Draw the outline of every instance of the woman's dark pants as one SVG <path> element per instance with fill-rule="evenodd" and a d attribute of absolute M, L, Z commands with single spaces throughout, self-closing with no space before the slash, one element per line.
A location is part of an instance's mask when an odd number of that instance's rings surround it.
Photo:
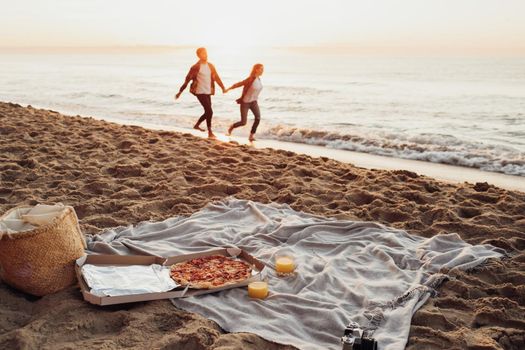
<path fill-rule="evenodd" d="M 260 122 L 260 110 L 257 101 L 252 101 L 254 102 L 244 103 L 244 102 L 240 104 L 241 121 L 237 122 L 233 124 L 233 128 L 241 127 L 242 126 L 246 125 L 247 121 L 248 110 L 251 110 L 254 115 L 255 119 L 251 129 L 251 134 L 255 134 L 258 126 Z"/>

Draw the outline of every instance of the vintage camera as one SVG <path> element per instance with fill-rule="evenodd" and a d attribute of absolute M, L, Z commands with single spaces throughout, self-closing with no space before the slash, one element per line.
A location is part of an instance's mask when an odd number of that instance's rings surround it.
<path fill-rule="evenodd" d="M 367 331 L 362 329 L 356 322 L 351 322 L 345 329 L 343 337 L 341 338 L 343 350 L 377 350 L 377 341 L 371 337 L 369 335 Z"/>

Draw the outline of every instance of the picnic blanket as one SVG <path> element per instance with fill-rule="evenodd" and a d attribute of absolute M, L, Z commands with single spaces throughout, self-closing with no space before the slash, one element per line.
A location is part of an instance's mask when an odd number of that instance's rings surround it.
<path fill-rule="evenodd" d="M 348 321 L 356 321 L 361 325 L 375 330 L 373 335 L 379 343 L 379 349 L 403 349 L 407 341 L 412 315 L 433 293 L 448 271 L 473 268 L 488 259 L 501 257 L 505 254 L 504 250 L 488 245 L 471 246 L 454 233 L 425 238 L 375 223 L 332 219 L 295 211 L 283 204 L 264 204 L 230 198 L 210 205 L 189 217 L 174 217 L 161 222 L 143 222 L 134 227 L 122 227 L 108 230 L 99 235 L 88 237 L 88 253 L 123 254 L 147 254 L 166 256 L 208 250 L 215 247 L 236 246 L 244 249 L 265 263 L 270 289 L 270 296 L 264 300 L 249 299 L 246 288 L 237 288 L 207 295 L 171 300 L 177 307 L 200 314 L 215 321 L 227 332 L 250 332 L 272 341 L 292 345 L 301 349 L 341 349 L 340 338 Z M 298 266 L 293 277 L 278 278 L 272 268 L 275 254 L 286 252 L 293 255 Z"/>

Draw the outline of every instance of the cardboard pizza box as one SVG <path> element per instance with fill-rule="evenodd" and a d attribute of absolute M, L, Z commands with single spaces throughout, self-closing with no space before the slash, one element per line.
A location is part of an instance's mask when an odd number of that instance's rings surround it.
<path fill-rule="evenodd" d="M 238 248 L 231 247 L 227 248 L 221 248 L 200 252 L 164 258 L 155 256 L 123 255 L 86 255 L 76 260 L 75 269 L 78 281 L 84 300 L 96 305 L 110 305 L 162 299 L 166 299 L 188 297 L 217 292 L 222 290 L 246 286 L 253 281 L 260 280 L 265 266 L 263 263 L 243 250 Z M 155 264 L 167 266 L 180 262 L 210 255 L 215 255 L 234 256 L 247 262 L 253 266 L 253 272 L 251 277 L 241 282 L 211 289 L 192 289 L 184 287 L 179 287 L 173 290 L 166 292 L 151 293 L 111 296 L 102 296 L 91 293 L 88 285 L 82 274 L 81 267 L 85 264 L 91 264 L 101 266 L 118 266 L 141 265 L 150 265 Z"/>

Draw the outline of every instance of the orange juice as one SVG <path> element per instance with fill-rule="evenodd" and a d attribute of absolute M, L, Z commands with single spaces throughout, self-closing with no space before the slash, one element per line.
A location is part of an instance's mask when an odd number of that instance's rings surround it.
<path fill-rule="evenodd" d="M 251 298 L 264 299 L 267 297 L 268 293 L 268 286 L 267 282 L 261 281 L 255 281 L 257 282 L 253 282 L 249 283 L 248 288 L 248 294 Z"/>
<path fill-rule="evenodd" d="M 276 258 L 275 267 L 276 272 L 279 274 L 289 274 L 293 272 L 295 268 L 295 264 L 293 258 L 288 256 L 282 256 Z"/>

